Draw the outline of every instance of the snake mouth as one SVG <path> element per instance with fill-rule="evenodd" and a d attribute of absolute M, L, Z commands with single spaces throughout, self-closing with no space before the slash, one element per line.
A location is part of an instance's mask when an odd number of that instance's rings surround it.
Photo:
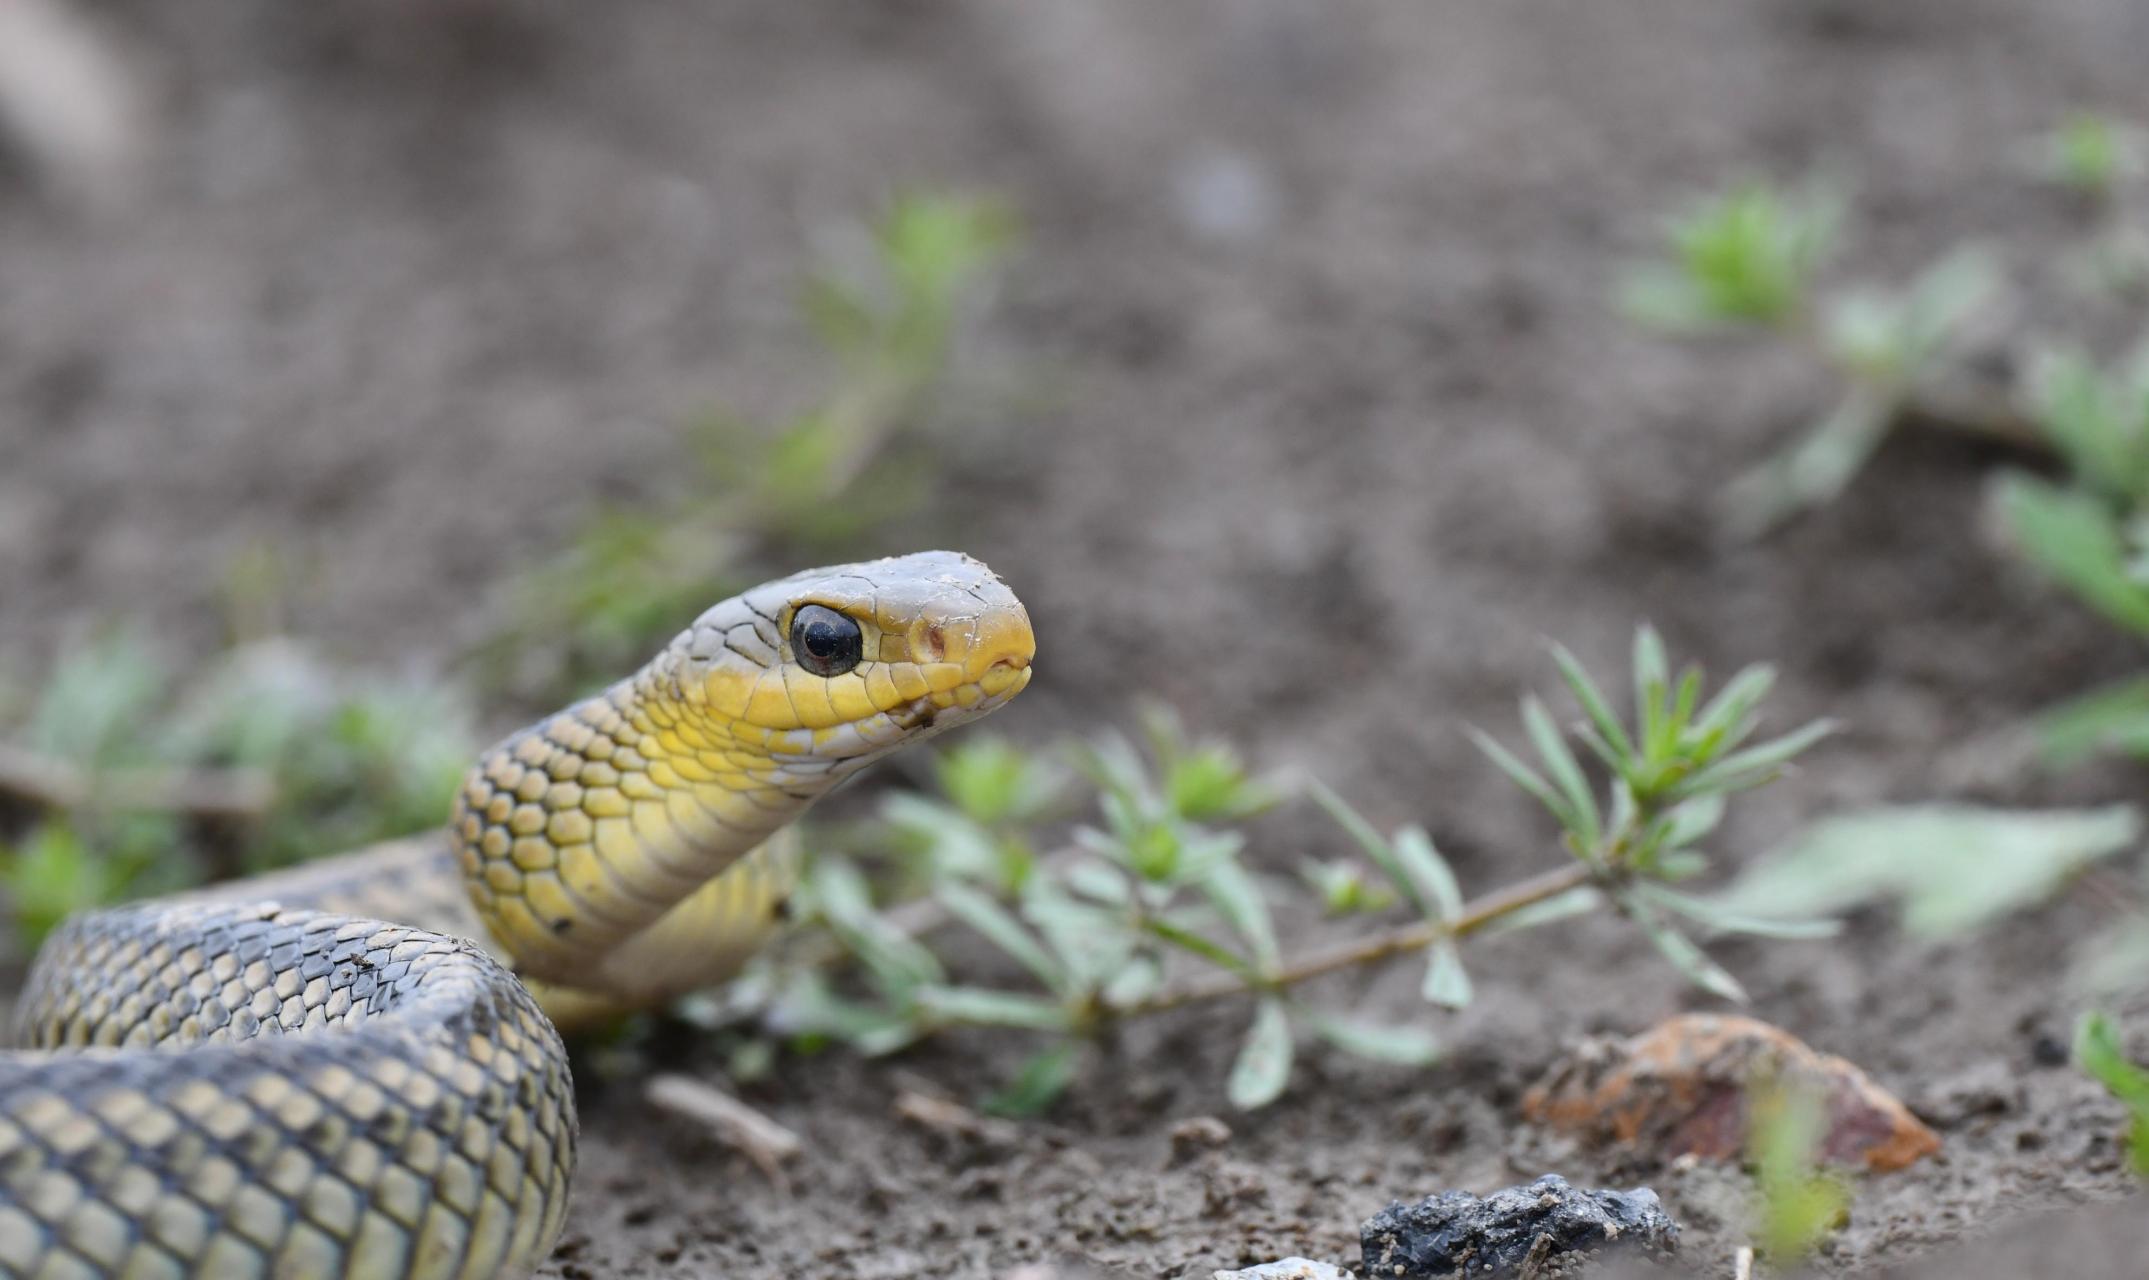
<path fill-rule="evenodd" d="M 1004 705 L 1027 686 L 1033 674 L 1028 656 L 1018 656 L 997 660 L 976 679 L 942 692 L 934 692 L 913 700 L 887 713 L 895 725 L 906 731 L 939 730 L 977 718 Z"/>
<path fill-rule="evenodd" d="M 1032 673 L 1031 658 L 1027 654 L 1000 658 L 990 665 L 975 683 L 977 688 L 988 698 L 1008 698 L 1027 685 Z"/>

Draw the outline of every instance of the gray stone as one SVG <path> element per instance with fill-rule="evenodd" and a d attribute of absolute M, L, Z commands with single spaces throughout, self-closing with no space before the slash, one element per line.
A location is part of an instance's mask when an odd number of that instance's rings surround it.
<path fill-rule="evenodd" d="M 1329 1264 L 1297 1257 L 1293 1257 L 1240 1270 L 1213 1272 L 1212 1280 L 1354 1280 L 1353 1275 Z"/>
<path fill-rule="evenodd" d="M 1632 1249 L 1659 1258 L 1675 1251 L 1678 1230 L 1650 1189 L 1577 1191 L 1558 1175 L 1546 1175 L 1527 1185 L 1504 1189 L 1482 1198 L 1460 1191 L 1444 1192 L 1410 1205 L 1394 1201 L 1361 1227 L 1362 1266 L 1369 1280 L 1432 1280 L 1458 1276 L 1484 1280 L 1528 1274 L 1533 1277 L 1570 1274 L 1575 1264 L 1606 1251 Z"/>

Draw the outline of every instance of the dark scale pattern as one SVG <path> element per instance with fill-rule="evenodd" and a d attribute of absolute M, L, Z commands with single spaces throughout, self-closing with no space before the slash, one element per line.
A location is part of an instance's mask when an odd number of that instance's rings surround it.
<path fill-rule="evenodd" d="M 20 1009 L 18 1039 L 29 1048 L 70 1052 L 0 1055 L 0 1277 L 489 1277 L 530 1267 L 558 1236 L 574 1157 L 575 1119 L 564 1048 L 528 993 L 493 960 L 461 940 L 375 921 L 256 905 L 180 904 L 118 910 L 72 921 L 46 944 Z"/>

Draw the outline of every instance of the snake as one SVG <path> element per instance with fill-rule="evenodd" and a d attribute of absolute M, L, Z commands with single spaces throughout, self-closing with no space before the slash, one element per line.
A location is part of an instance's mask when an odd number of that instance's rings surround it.
<path fill-rule="evenodd" d="M 779 929 L 801 856 L 792 821 L 817 799 L 876 760 L 1001 707 L 1029 684 L 1035 643 L 1025 606 L 985 564 L 956 552 L 928 552 L 808 571 L 752 588 L 705 611 L 636 673 L 510 736 L 484 753 L 460 784 L 444 829 L 185 895 L 94 911 L 65 921 L 41 947 L 16 1010 L 15 1047 L 0 1056 L 0 1278 L 463 1280 L 525 1274 L 550 1252 L 564 1224 L 579 1128 L 563 1033 L 726 981 Z"/>

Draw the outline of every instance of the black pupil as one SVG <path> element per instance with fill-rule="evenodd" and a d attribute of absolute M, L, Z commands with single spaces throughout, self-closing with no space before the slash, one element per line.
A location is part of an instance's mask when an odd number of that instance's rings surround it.
<path fill-rule="evenodd" d="M 824 676 L 841 674 L 855 667 L 860 658 L 862 638 L 858 623 L 825 606 L 807 605 L 797 611 L 792 623 L 792 643 L 797 660 L 810 671 Z"/>

